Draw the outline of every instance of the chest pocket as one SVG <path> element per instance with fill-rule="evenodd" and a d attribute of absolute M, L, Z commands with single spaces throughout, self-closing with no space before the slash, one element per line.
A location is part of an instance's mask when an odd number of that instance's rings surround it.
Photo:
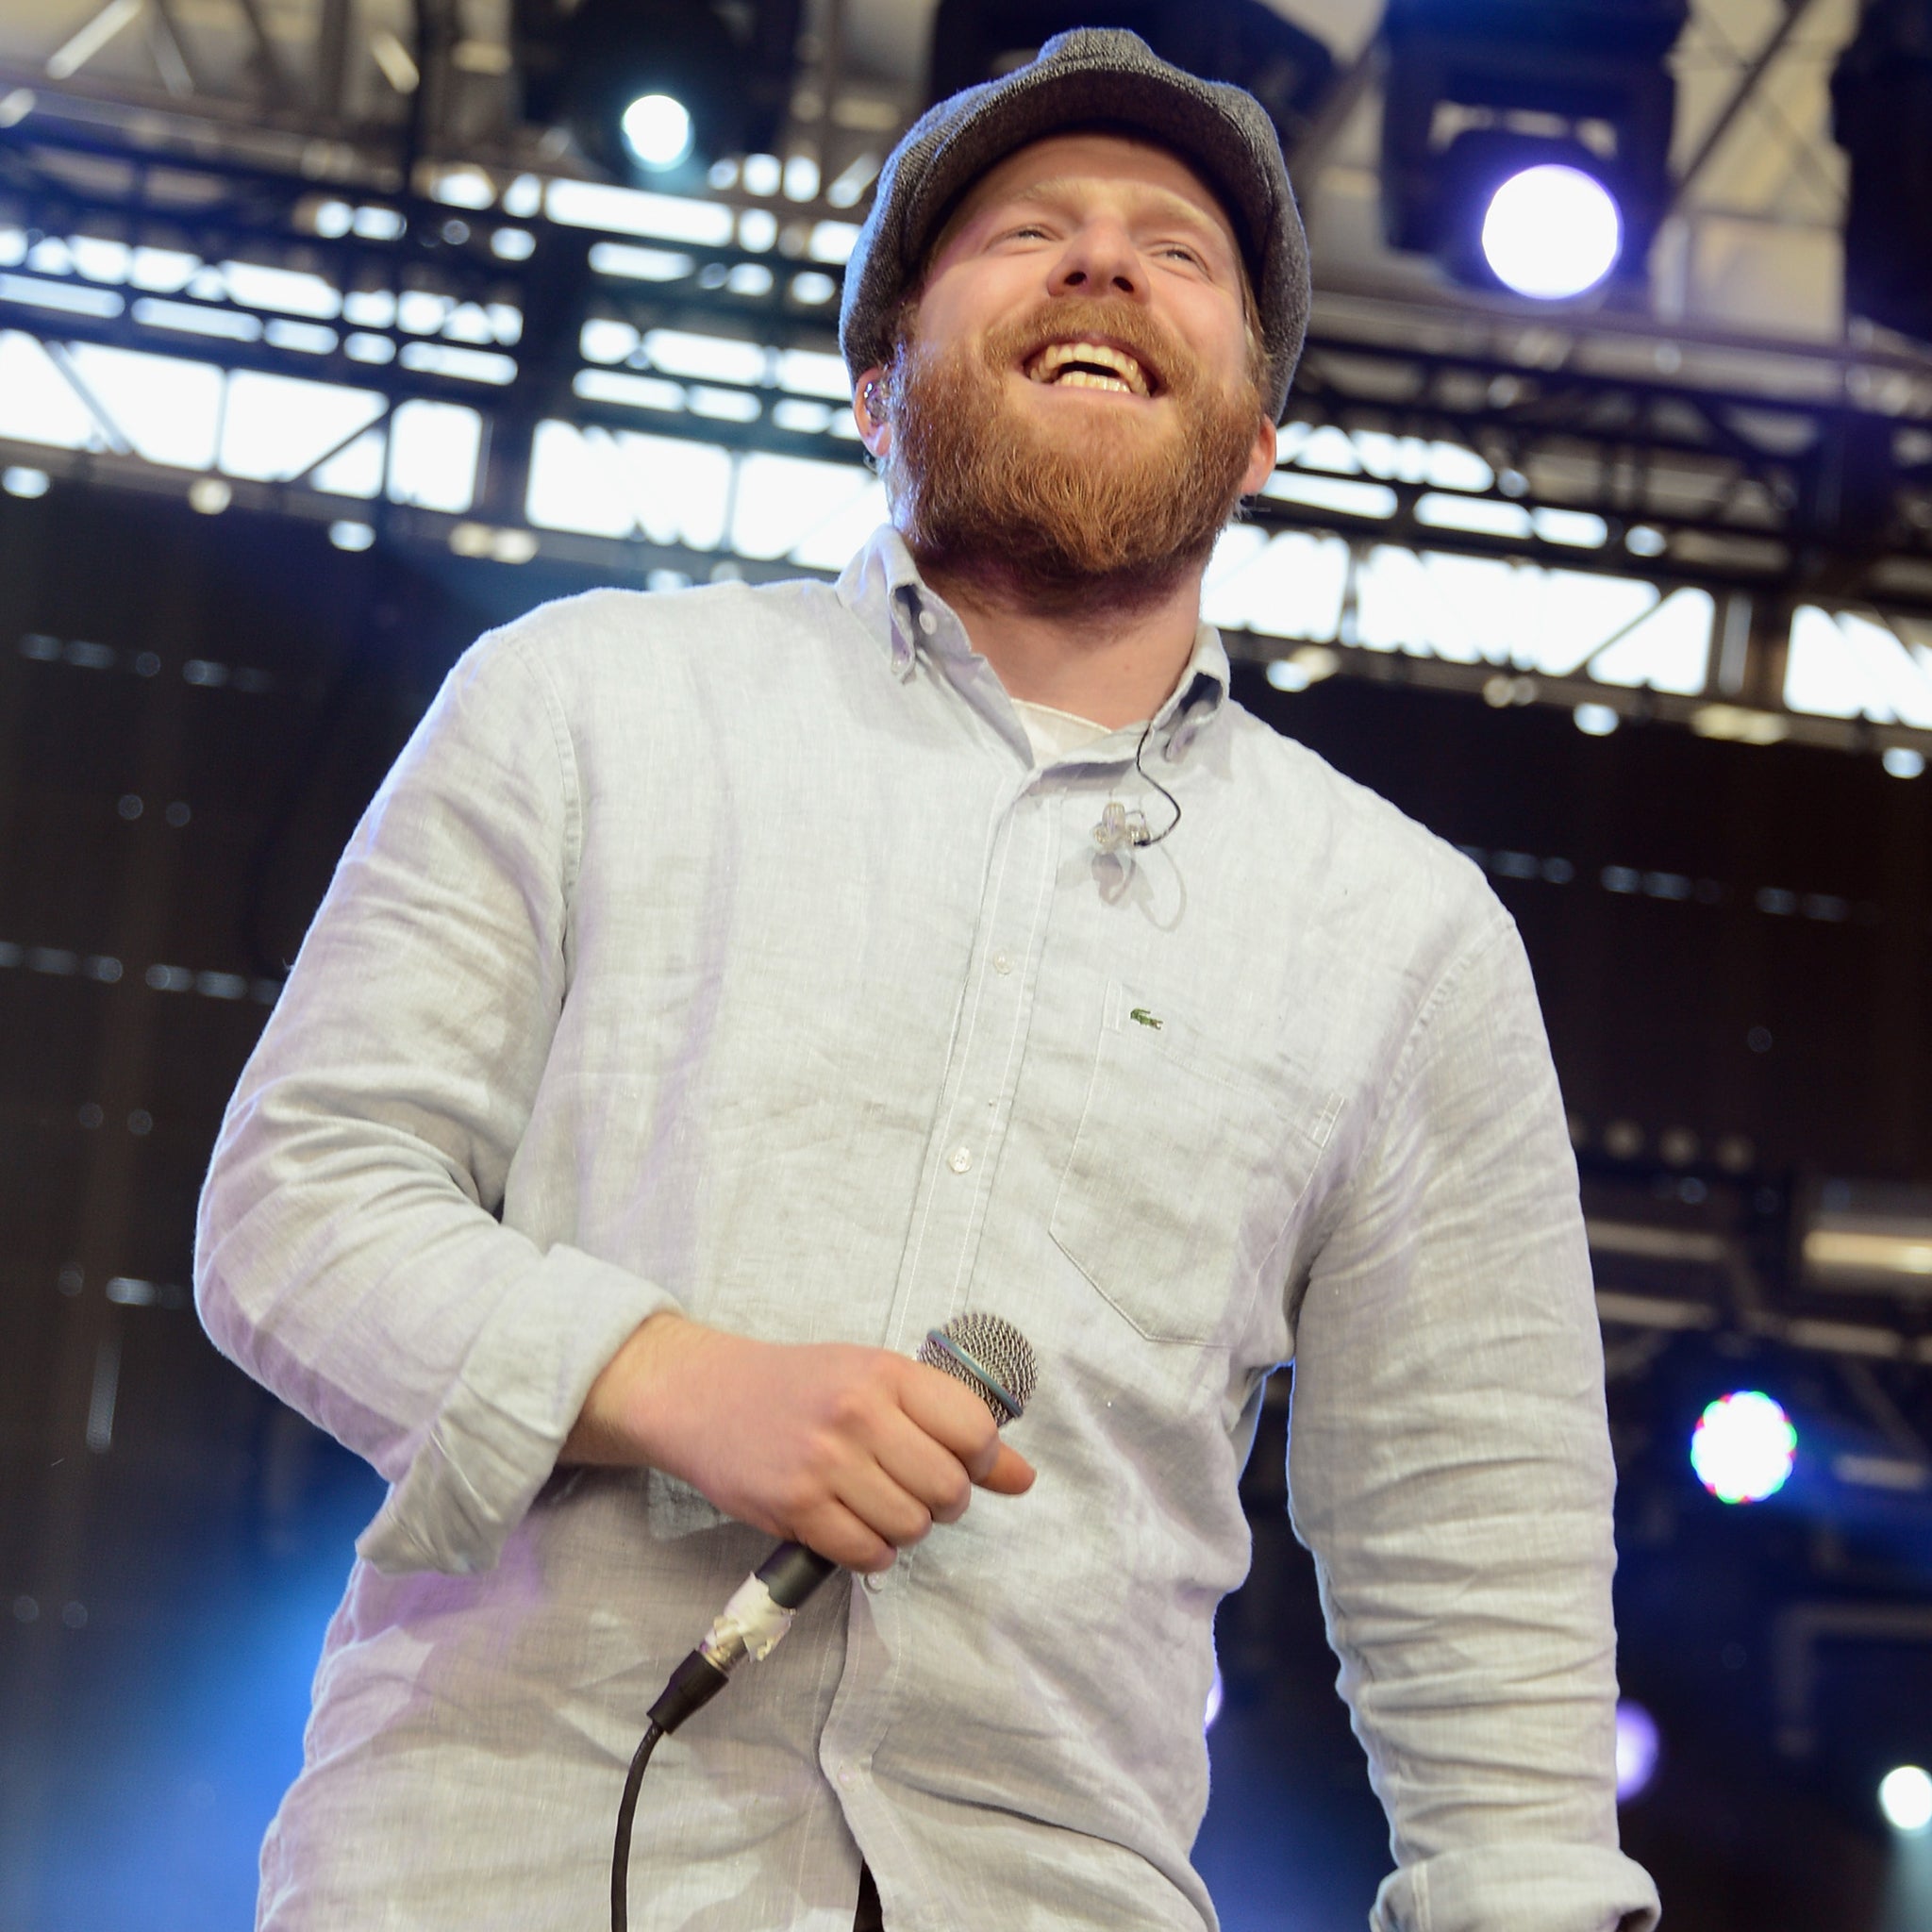
<path fill-rule="evenodd" d="M 1265 1264 L 1307 1187 L 1340 1102 L 1309 1107 L 1291 1080 L 1273 1081 L 1264 1063 L 1232 1058 L 1160 1000 L 1143 999 L 1116 981 L 1108 987 L 1100 1040 L 1082 1115 L 1049 1225 L 1054 1241 L 1100 1293 L 1145 1338 L 1160 1342 L 1233 1343 L 1245 1324 Z"/>

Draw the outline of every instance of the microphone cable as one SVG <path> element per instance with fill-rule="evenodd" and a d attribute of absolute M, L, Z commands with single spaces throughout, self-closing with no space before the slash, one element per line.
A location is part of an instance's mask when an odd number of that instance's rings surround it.
<path fill-rule="evenodd" d="M 634 1816 L 643 1776 L 654 1748 L 666 1733 L 653 1721 L 648 1725 L 629 1765 L 617 1816 L 611 1876 L 610 1911 L 612 1932 L 627 1932 L 627 1874 Z"/>
<path fill-rule="evenodd" d="M 1134 769 L 1142 779 L 1159 792 L 1173 809 L 1173 819 L 1158 834 L 1146 834 L 1142 824 L 1142 835 L 1133 841 L 1135 847 L 1143 849 L 1162 841 L 1177 828 L 1182 817 L 1182 808 L 1173 793 L 1145 769 L 1142 758 L 1154 720 L 1150 716 L 1138 742 L 1134 759 Z"/>
<path fill-rule="evenodd" d="M 699 1645 L 681 1661 L 649 1709 L 646 1728 L 629 1765 L 617 1814 L 610 1877 L 610 1932 L 627 1932 L 627 1880 L 634 1819 L 643 1777 L 657 1744 L 716 1696 L 744 1658 L 762 1659 L 788 1632 L 800 1606 L 839 1566 L 793 1541 L 782 1544 L 737 1589 Z M 1000 1428 L 1022 1414 L 1037 1382 L 1037 1366 L 1030 1343 L 1001 1317 L 969 1311 L 928 1332 L 916 1359 L 955 1377 L 982 1398 Z"/>

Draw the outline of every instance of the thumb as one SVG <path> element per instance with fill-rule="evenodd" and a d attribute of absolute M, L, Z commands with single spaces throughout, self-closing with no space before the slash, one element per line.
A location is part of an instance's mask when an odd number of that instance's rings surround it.
<path fill-rule="evenodd" d="M 995 1492 L 1009 1495 L 1023 1494 L 1033 1486 L 1036 1476 L 1035 1469 L 1008 1444 L 1001 1442 L 993 1464 L 986 1475 L 976 1479 L 978 1486 Z"/>

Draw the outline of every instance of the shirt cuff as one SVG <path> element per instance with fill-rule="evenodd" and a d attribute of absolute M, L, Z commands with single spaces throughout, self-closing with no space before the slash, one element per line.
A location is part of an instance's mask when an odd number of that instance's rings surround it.
<path fill-rule="evenodd" d="M 507 1541 L 549 1475 L 591 1383 L 635 1329 L 651 1315 L 681 1307 L 671 1293 L 619 1267 L 559 1244 L 505 1297 L 476 1337 L 451 1392 L 408 1467 L 356 1545 L 358 1556 L 387 1575 L 429 1570 L 460 1574 L 493 1569 Z"/>
<path fill-rule="evenodd" d="M 1645 1871 L 1617 1851 L 1595 1845 L 1534 1842 L 1501 1842 L 1443 1852 L 1392 1873 L 1381 1885 L 1370 1920 L 1372 1932 L 1653 1932 L 1661 1914 L 1656 1888 Z"/>

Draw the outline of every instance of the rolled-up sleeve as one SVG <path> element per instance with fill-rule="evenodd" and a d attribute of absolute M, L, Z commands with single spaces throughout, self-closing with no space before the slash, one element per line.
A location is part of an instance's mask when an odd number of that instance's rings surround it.
<path fill-rule="evenodd" d="M 1397 1868 L 1381 1886 L 1371 1922 L 1383 1932 L 1650 1932 L 1658 1907 L 1649 1876 L 1619 1852 L 1614 1790 L 1613 1470 L 1606 1424 L 1601 1350 L 1573 1156 L 1527 962 L 1513 925 L 1499 915 L 1440 977 L 1415 1022 L 1338 1223 L 1311 1272 L 1298 1321 L 1290 1462 L 1294 1525 L 1314 1555 L 1343 1692 L 1389 1817 Z"/>
<path fill-rule="evenodd" d="M 550 1471 L 591 1380 L 637 1324 L 674 1299 L 640 1275 L 563 1244 L 541 1246 L 499 1219 L 509 1171 L 541 1078 L 569 983 L 569 911 L 582 826 L 570 732 L 551 684 L 515 630 L 486 638 L 458 662 L 359 824 L 230 1105 L 200 1201 L 195 1255 L 196 1305 L 210 1337 L 232 1359 L 378 1469 L 391 1491 L 358 1548 L 382 1570 L 489 1568 Z"/>

